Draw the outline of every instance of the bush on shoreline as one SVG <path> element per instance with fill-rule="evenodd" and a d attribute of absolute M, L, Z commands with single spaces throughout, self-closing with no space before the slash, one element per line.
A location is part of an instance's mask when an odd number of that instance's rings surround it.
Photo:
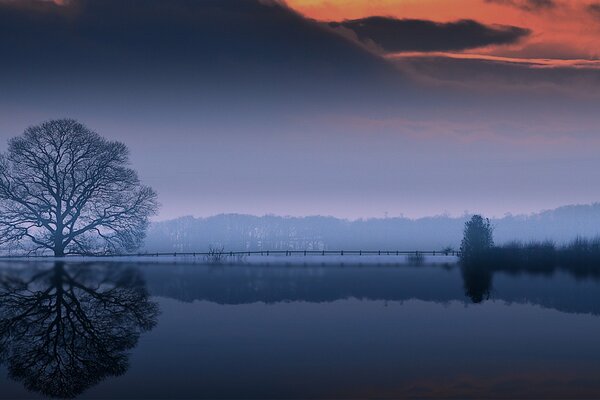
<path fill-rule="evenodd" d="M 474 215 L 465 225 L 464 234 L 461 246 L 461 263 L 465 272 L 470 272 L 486 270 L 491 271 L 505 271 L 515 273 L 523 271 L 550 274 L 558 269 L 567 270 L 575 276 L 600 276 L 600 237 L 590 239 L 579 237 L 564 245 L 558 246 L 553 241 L 532 241 L 527 243 L 515 241 L 498 246 L 493 243 L 493 229 L 488 220 L 478 215 Z"/>
<path fill-rule="evenodd" d="M 475 262 L 463 263 L 476 268 L 489 268 L 499 271 L 516 272 L 523 271 L 545 273 L 552 273 L 558 269 L 568 270 L 576 276 L 600 276 L 600 237 L 591 239 L 577 238 L 566 245 L 558 246 L 549 240 L 540 242 L 534 241 L 526 243 L 520 242 L 512 242 L 499 246 L 495 246 L 480 254 Z"/>

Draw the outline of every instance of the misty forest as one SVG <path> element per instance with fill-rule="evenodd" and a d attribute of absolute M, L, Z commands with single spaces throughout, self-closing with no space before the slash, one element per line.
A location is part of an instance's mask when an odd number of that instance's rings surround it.
<path fill-rule="evenodd" d="M 0 399 L 596 399 L 600 397 L 600 177 L 597 105 L 600 99 L 600 2 L 593 0 L 352 0 L 0 0 L 0 373 Z"/>

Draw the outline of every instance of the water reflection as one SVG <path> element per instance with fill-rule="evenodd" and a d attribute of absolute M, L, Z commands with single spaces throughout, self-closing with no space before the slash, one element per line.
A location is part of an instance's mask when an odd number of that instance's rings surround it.
<path fill-rule="evenodd" d="M 0 356 L 14 381 L 0 381 L 0 397 L 33 397 L 22 386 L 46 396 L 96 398 L 342 398 L 354 397 L 389 398 L 532 398 L 565 397 L 598 398 L 600 344 L 596 337 L 600 327 L 600 282 L 557 270 L 551 274 L 489 266 L 427 265 L 257 265 L 142 264 L 117 263 L 0 265 Z M 154 300 L 161 305 L 160 325 L 137 343 L 141 333 L 154 327 L 158 311 Z M 122 373 L 120 379 L 105 379 Z"/>
<path fill-rule="evenodd" d="M 501 269 L 486 265 L 471 265 L 467 268 L 456 265 L 425 265 L 420 266 L 402 265 L 398 266 L 356 265 L 283 265 L 279 266 L 249 265 L 226 266 L 178 265 L 155 265 L 144 269 L 150 292 L 158 296 L 173 298 L 184 302 L 205 301 L 220 304 L 232 305 L 258 303 L 270 304 L 296 302 L 325 303 L 354 298 L 366 301 L 405 301 L 413 299 L 444 304 L 455 301 L 478 304 L 493 300 L 504 301 L 510 303 L 529 303 L 569 313 L 585 313 L 600 314 L 600 282 L 592 276 L 586 277 L 558 269 L 550 274 L 522 269 L 508 268 Z"/>
<path fill-rule="evenodd" d="M 464 263 L 460 266 L 465 294 L 473 303 L 482 303 L 483 301 L 493 299 L 493 279 L 495 275 L 504 275 L 517 276 L 522 275 L 532 277 L 546 277 L 551 279 L 558 275 L 566 275 L 570 276 L 579 282 L 594 282 L 598 283 L 600 280 L 600 269 L 595 265 L 591 265 L 587 263 L 576 264 L 560 267 L 542 257 L 523 263 L 506 263 L 496 260 L 477 259 Z M 598 313 L 599 308 L 595 307 L 592 313 Z M 555 300 L 560 300 L 560 294 L 556 294 Z M 524 293 L 522 297 L 529 298 L 528 293 Z"/>
<path fill-rule="evenodd" d="M 462 275 L 465 294 L 473 303 L 480 303 L 486 300 L 489 300 L 491 296 L 493 271 L 484 264 L 471 263 L 461 266 L 461 275 Z"/>
<path fill-rule="evenodd" d="M 135 346 L 141 333 L 152 329 L 155 324 L 158 311 L 157 305 L 149 300 L 144 281 L 137 269 L 102 266 L 91 264 L 67 264 L 59 262 L 52 265 L 3 268 L 0 277 L 0 360 L 6 364 L 11 378 L 21 382 L 27 389 L 53 397 L 74 397 L 107 377 L 123 374 L 128 368 L 128 350 Z"/>
<path fill-rule="evenodd" d="M 160 298 L 164 318 L 145 349 L 149 353 L 168 345 L 168 351 L 162 351 L 131 373 L 133 383 L 145 376 L 161 376 L 138 396 L 169 397 L 169 388 L 176 387 L 181 398 L 396 398 L 599 398 L 600 384 L 598 380 L 600 347 L 597 337 L 600 327 L 600 319 L 593 315 L 600 313 L 600 291 L 596 280 L 579 281 L 567 273 L 513 275 L 487 267 L 464 269 L 458 266 L 423 265 L 419 266 L 331 265 L 156 266 L 145 270 L 151 292 Z M 172 366 L 173 373 L 163 373 L 164 365 Z M 121 395 L 126 389 L 122 388 L 109 394 Z"/>

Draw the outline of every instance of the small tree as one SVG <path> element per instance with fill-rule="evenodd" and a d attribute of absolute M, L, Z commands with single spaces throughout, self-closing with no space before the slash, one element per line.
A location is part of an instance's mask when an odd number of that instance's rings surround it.
<path fill-rule="evenodd" d="M 461 254 L 461 259 L 464 261 L 471 261 L 482 255 L 494 246 L 493 239 L 493 229 L 488 218 L 484 218 L 480 215 L 473 215 L 471 219 L 465 223 L 464 233 L 460 248 Z"/>
<path fill-rule="evenodd" d="M 144 238 L 149 216 L 155 213 L 157 208 L 156 194 L 150 187 L 141 185 L 135 171 L 128 167 L 128 149 L 123 143 L 106 140 L 75 120 L 64 119 L 45 122 L 40 125 L 29 127 L 23 135 L 10 140 L 7 153 L 0 155 L 0 245 L 14 245 L 29 252 L 52 252 L 56 257 L 71 254 L 113 254 L 136 249 Z"/>

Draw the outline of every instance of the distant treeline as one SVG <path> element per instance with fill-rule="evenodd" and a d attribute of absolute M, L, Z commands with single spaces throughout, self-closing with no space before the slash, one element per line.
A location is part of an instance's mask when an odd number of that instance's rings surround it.
<path fill-rule="evenodd" d="M 145 242 L 145 250 L 153 251 L 204 251 L 211 247 L 223 247 L 227 250 L 320 250 L 336 249 L 379 250 L 436 250 L 448 247 L 459 249 L 464 226 L 470 215 L 459 217 L 440 216 L 416 219 L 400 218 L 381 218 L 351 221 L 330 217 L 315 216 L 305 217 L 254 216 L 235 214 L 225 214 L 207 218 L 182 217 L 174 220 L 152 223 Z M 527 216 L 509 216 L 491 220 L 494 230 L 495 244 L 502 245 L 515 240 L 526 243 L 532 241 L 543 242 L 548 240 L 561 246 L 578 237 L 597 237 L 600 233 L 600 204 L 578 206 L 568 206 Z"/>

